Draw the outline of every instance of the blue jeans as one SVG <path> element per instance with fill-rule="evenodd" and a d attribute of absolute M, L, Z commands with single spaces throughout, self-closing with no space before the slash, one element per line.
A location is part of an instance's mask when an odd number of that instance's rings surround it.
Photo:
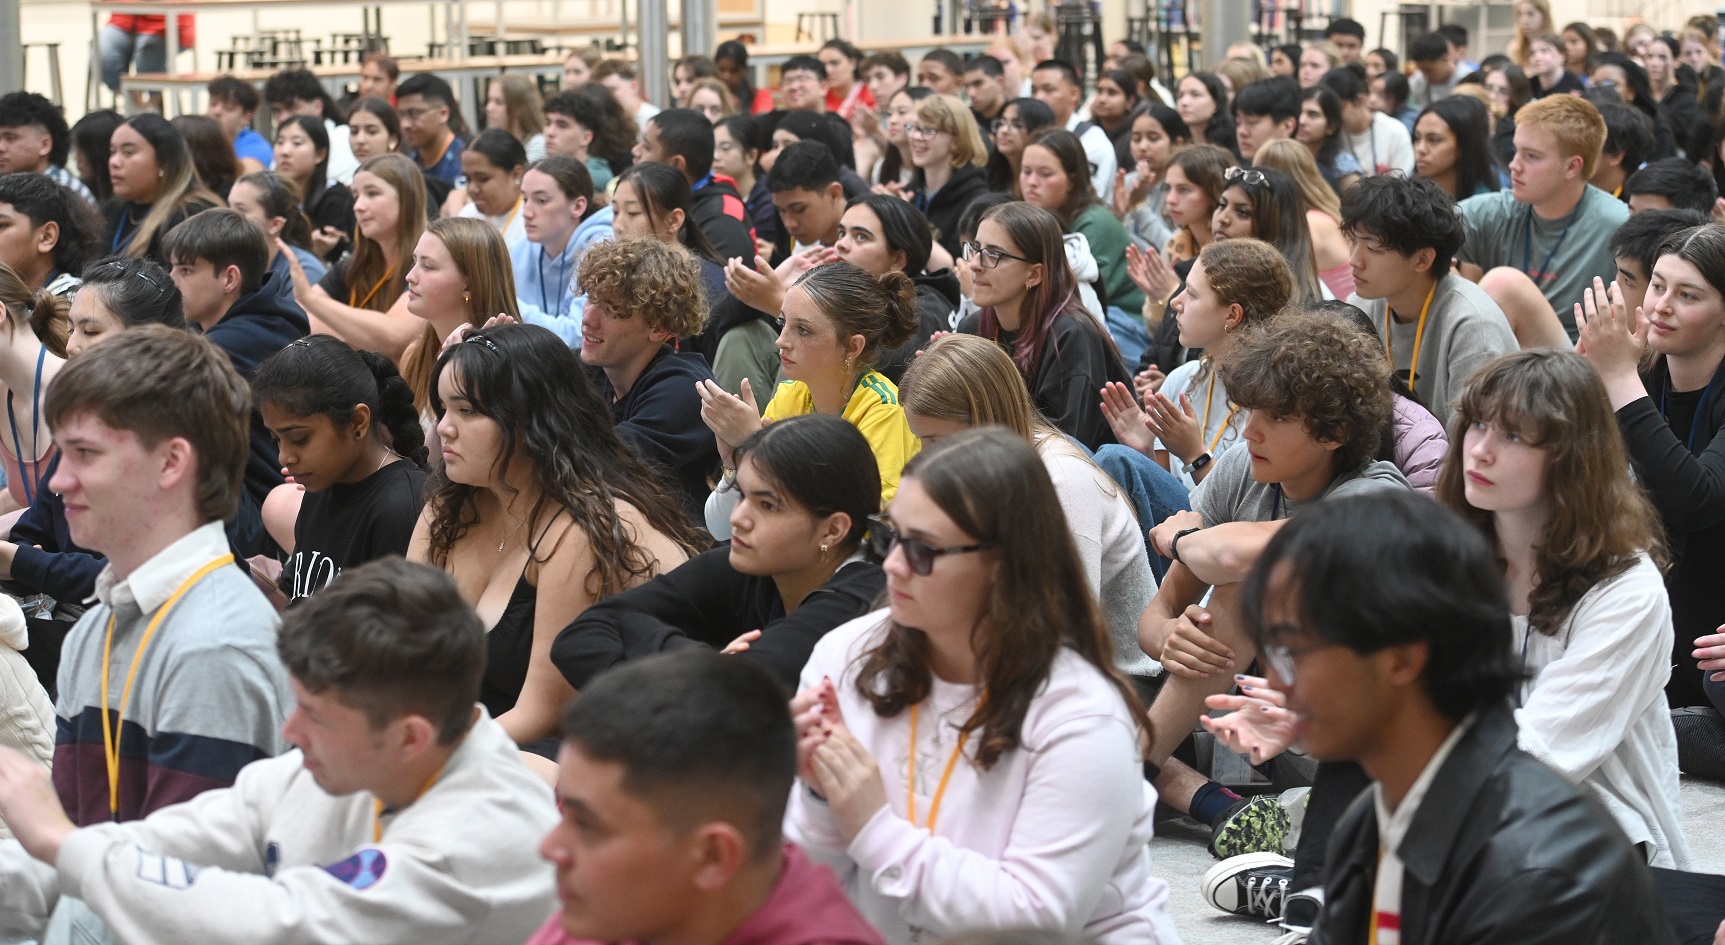
<path fill-rule="evenodd" d="M 1142 317 L 1130 314 L 1118 306 L 1108 305 L 1106 313 L 1106 327 L 1120 352 L 1124 363 L 1129 370 L 1135 370 L 1150 343 Z"/>
<path fill-rule="evenodd" d="M 104 24 L 97 33 L 97 49 L 102 83 L 111 90 L 117 92 L 120 86 L 120 79 L 129 65 L 135 65 L 138 73 L 165 72 L 167 65 L 165 36 L 157 35 L 132 34 L 110 24 Z"/>
<path fill-rule="evenodd" d="M 1110 443 L 1095 453 L 1095 461 L 1124 491 L 1138 516 L 1141 528 L 1147 531 L 1174 513 L 1190 509 L 1187 489 L 1174 475 L 1140 452 L 1125 446 Z M 1159 583 L 1164 577 L 1171 563 L 1146 544 L 1153 573 Z"/>

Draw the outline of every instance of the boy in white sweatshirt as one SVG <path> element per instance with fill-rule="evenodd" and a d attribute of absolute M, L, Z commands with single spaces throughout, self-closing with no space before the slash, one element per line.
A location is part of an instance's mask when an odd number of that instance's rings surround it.
<path fill-rule="evenodd" d="M 298 702 L 283 733 L 299 750 L 246 766 L 231 789 L 212 790 L 134 822 L 73 827 L 42 768 L 10 749 L 0 749 L 0 815 L 20 839 L 0 846 L 0 936 L 38 937 L 61 896 L 79 897 L 122 943 L 303 942 L 522 943 L 554 905 L 552 878 L 536 855 L 537 842 L 557 819 L 548 787 L 522 765 L 515 745 L 476 703 L 485 659 L 485 629 L 443 573 L 391 557 L 352 570 L 286 615 L 278 645 Z"/>

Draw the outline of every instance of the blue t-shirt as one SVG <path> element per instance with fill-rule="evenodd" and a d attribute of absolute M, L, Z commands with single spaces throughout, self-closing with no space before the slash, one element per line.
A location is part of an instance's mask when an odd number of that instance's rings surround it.
<path fill-rule="evenodd" d="M 240 132 L 234 144 L 235 155 L 241 159 L 249 158 L 259 162 L 267 169 L 273 167 L 273 148 L 263 136 L 251 128 L 244 128 Z"/>
<path fill-rule="evenodd" d="M 432 177 L 454 186 L 460 182 L 463 176 L 461 169 L 460 157 L 465 148 L 465 140 L 457 134 L 452 139 L 441 158 L 434 166 L 426 169 L 420 159 L 420 155 L 417 149 L 409 155 L 422 169 L 427 176 Z"/>

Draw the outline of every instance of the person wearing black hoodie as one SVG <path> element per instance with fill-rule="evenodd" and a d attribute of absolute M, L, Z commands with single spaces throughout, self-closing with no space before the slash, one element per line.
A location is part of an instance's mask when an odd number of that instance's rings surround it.
<path fill-rule="evenodd" d="M 875 368 L 897 384 L 913 359 L 936 332 L 951 331 L 962 298 L 959 280 L 950 268 L 925 272 L 933 245 L 932 226 L 911 204 L 887 194 L 873 194 L 850 201 L 841 219 L 835 248 L 840 259 L 862 268 L 878 279 L 888 271 L 900 271 L 910 276 L 917 287 L 915 306 L 919 319 L 918 330 L 902 345 L 883 352 Z"/>
<path fill-rule="evenodd" d="M 989 153 L 969 109 L 952 96 L 934 95 L 917 102 L 917 122 L 906 129 L 915 170 L 909 187 L 913 204 L 924 214 L 937 231 L 937 240 L 954 260 L 960 257 L 959 222 L 970 201 L 989 190 L 984 170 Z"/>
<path fill-rule="evenodd" d="M 755 235 L 744 200 L 731 179 L 714 173 L 712 167 L 715 139 L 712 125 L 701 112 L 687 108 L 674 108 L 661 111 L 649 119 L 633 152 L 635 163 L 660 162 L 676 167 L 689 182 L 692 192 L 692 219 L 726 260 L 736 258 L 751 260 L 756 254 Z"/>
<path fill-rule="evenodd" d="M 581 359 L 610 408 L 619 434 L 643 460 L 676 480 L 682 506 L 693 522 L 701 523 L 710 478 L 720 469 L 715 435 L 702 419 L 698 383 L 715 377 L 700 353 L 675 351 L 672 340 L 699 334 L 706 314 L 701 268 L 695 257 L 681 247 L 643 237 L 598 243 L 585 252 L 576 275 L 578 289 L 587 299 L 582 319 Z"/>
<path fill-rule="evenodd" d="M 171 266 L 171 277 L 180 291 L 186 319 L 200 328 L 208 339 L 227 354 L 236 370 L 248 380 L 260 362 L 310 331 L 307 316 L 294 300 L 291 283 L 270 269 L 268 248 L 262 229 L 238 211 L 223 208 L 207 211 L 209 220 L 193 218 L 169 231 L 162 249 Z M 283 483 L 275 443 L 254 406 L 250 442 L 240 513 L 240 550 L 248 555 L 273 554 L 279 550 L 262 526 L 260 509 L 270 491 Z"/>

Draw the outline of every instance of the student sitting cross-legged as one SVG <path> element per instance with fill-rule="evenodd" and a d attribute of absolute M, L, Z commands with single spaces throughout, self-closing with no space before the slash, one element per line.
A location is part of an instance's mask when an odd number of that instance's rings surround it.
<path fill-rule="evenodd" d="M 213 790 L 129 824 L 102 823 L 78 829 L 61 809 L 40 769 L 10 749 L 0 749 L 0 812 L 34 860 L 9 855 L 0 869 L 0 934 L 33 934 L 58 898 L 78 895 L 122 942 L 511 943 L 524 941 L 553 903 L 551 879 L 534 854 L 534 843 L 557 817 L 548 790 L 522 763 L 514 741 L 476 704 L 485 653 L 485 630 L 448 575 L 392 557 L 348 571 L 323 592 L 288 612 L 277 644 L 298 704 L 282 731 L 300 750 L 245 767 L 231 789 Z"/>

